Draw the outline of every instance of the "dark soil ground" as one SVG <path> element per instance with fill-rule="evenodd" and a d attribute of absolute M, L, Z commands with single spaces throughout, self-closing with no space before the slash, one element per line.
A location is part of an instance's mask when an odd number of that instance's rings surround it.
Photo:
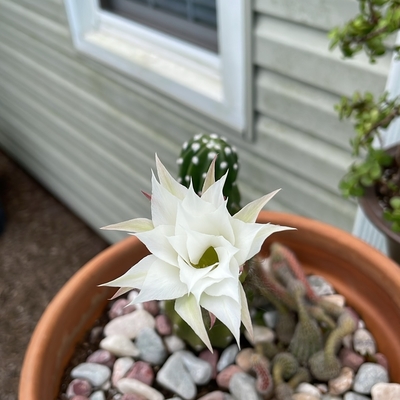
<path fill-rule="evenodd" d="M 75 215 L 55 198 L 4 153 L 0 151 L 0 218 L 3 209 L 6 216 L 5 230 L 0 234 L 0 399 L 5 400 L 17 400 L 19 377 L 25 351 L 34 328 L 47 305 L 62 286 L 77 270 L 95 255 L 107 247 L 107 243 L 88 227 Z"/>

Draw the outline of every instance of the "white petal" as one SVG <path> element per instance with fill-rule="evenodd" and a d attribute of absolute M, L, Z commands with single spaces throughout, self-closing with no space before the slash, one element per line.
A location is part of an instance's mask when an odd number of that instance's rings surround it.
<path fill-rule="evenodd" d="M 240 295 L 241 299 L 241 319 L 243 324 L 250 335 L 251 339 L 253 336 L 253 327 L 248 305 L 246 295 L 243 288 L 241 284 L 239 284 Z"/>
<path fill-rule="evenodd" d="M 169 225 L 161 225 L 150 231 L 137 233 L 135 236 L 144 244 L 153 255 L 162 260 L 168 263 L 173 265 L 177 265 L 177 255 L 169 240 L 169 236 L 172 236 L 174 232 L 174 227 Z"/>
<path fill-rule="evenodd" d="M 206 309 L 211 312 L 231 331 L 237 342 L 238 346 L 240 346 L 240 328 L 241 322 L 240 315 L 241 317 L 240 303 L 236 302 L 231 297 L 221 296 L 215 297 L 204 294 L 201 299 L 200 305 Z"/>
<path fill-rule="evenodd" d="M 215 207 L 218 207 L 225 202 L 225 200 L 223 194 L 223 188 L 225 184 L 227 177 L 228 173 L 227 173 L 217 181 L 204 192 L 201 196 L 202 200 L 206 201 L 215 205 Z"/>
<path fill-rule="evenodd" d="M 143 232 L 148 231 L 154 229 L 154 226 L 152 221 L 146 218 L 135 218 L 137 219 L 133 219 L 114 224 L 103 227 L 100 229 L 109 230 L 114 230 L 132 232 Z"/>
<path fill-rule="evenodd" d="M 202 191 L 202 193 L 205 193 L 211 185 L 212 186 L 215 182 L 215 167 L 217 156 L 215 156 L 211 163 L 206 175 L 203 186 Z"/>
<path fill-rule="evenodd" d="M 132 290 L 134 288 L 127 287 L 129 288 L 124 287 L 120 287 L 122 288 L 118 289 L 116 293 L 112 296 L 110 300 L 112 300 Z"/>
<path fill-rule="evenodd" d="M 213 352 L 213 350 L 206 330 L 204 324 L 200 307 L 197 302 L 193 295 L 189 295 L 180 298 L 175 301 L 175 310 L 181 317 L 193 330 L 197 335 L 204 343 L 211 352 Z"/>
<path fill-rule="evenodd" d="M 156 164 L 157 172 L 161 185 L 168 190 L 172 194 L 180 199 L 184 199 L 187 189 L 187 188 L 180 184 L 173 178 L 165 167 L 161 162 L 156 154 L 155 158 L 156 160 Z"/>
<path fill-rule="evenodd" d="M 280 191 L 279 189 L 266 195 L 248 204 L 236 213 L 233 217 L 248 223 L 254 223 L 256 220 L 261 210 L 265 205 L 274 195 Z"/>
<path fill-rule="evenodd" d="M 179 269 L 160 260 L 156 260 L 150 268 L 148 272 L 139 294 L 135 299 L 135 303 L 139 303 L 151 300 L 169 300 L 181 297 L 187 293 L 186 285 L 181 282 L 179 278 Z"/>
<path fill-rule="evenodd" d="M 148 255 L 137 263 L 137 264 L 130 268 L 126 273 L 112 281 L 99 285 L 101 286 L 106 286 L 126 288 L 141 288 L 148 272 L 153 263 L 158 259 L 152 255 Z"/>

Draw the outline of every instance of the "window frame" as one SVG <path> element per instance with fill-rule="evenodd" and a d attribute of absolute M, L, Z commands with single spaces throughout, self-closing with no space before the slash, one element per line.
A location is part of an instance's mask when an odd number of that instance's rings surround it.
<path fill-rule="evenodd" d="M 101 9 L 98 0 L 64 0 L 74 45 L 78 51 L 105 64 L 178 101 L 198 112 L 230 128 L 247 137 L 252 138 L 252 62 L 251 39 L 252 9 L 249 0 L 217 0 L 217 17 L 219 50 L 217 54 L 122 17 Z"/>

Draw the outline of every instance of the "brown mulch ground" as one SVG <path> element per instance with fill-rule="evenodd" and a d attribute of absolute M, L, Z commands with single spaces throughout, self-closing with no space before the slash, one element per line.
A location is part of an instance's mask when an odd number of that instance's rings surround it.
<path fill-rule="evenodd" d="M 83 265 L 95 255 L 106 247 L 107 243 L 94 232 L 0 150 L 0 201 L 7 217 L 5 230 L 0 236 L 0 399 L 5 400 L 17 400 L 19 375 L 25 351 L 34 328 L 45 308 L 64 283 Z"/>

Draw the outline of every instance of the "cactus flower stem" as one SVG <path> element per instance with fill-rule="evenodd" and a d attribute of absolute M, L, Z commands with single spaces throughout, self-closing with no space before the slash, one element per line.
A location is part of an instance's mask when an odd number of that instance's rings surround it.
<path fill-rule="evenodd" d="M 269 363 L 267 359 L 263 356 L 256 353 L 252 355 L 250 360 L 251 362 L 252 369 L 256 375 L 256 390 L 261 394 L 265 396 L 272 393 L 273 387 L 273 383 L 271 375 L 269 369 Z"/>

